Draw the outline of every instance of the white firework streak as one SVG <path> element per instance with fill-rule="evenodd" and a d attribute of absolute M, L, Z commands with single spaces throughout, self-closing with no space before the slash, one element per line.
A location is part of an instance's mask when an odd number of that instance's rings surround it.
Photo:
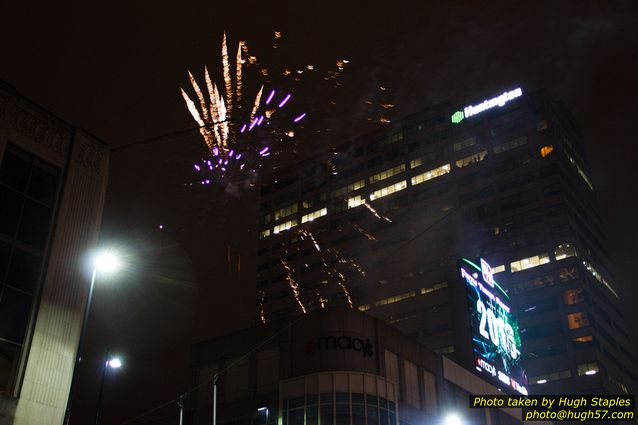
<path fill-rule="evenodd" d="M 232 85 L 231 81 L 229 60 L 228 55 L 228 51 L 226 39 L 226 34 L 224 31 L 223 35 L 222 48 L 222 55 L 223 75 L 225 83 L 226 95 L 226 100 L 229 114 L 232 110 Z"/>
<path fill-rule="evenodd" d="M 236 58 L 236 88 L 237 108 L 241 108 L 242 92 L 242 63 L 243 65 L 242 56 L 242 48 L 244 44 L 243 40 L 239 42 Z"/>

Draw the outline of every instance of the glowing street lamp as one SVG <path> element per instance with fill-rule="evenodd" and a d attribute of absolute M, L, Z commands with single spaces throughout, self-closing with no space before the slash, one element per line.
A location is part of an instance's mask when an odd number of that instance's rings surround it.
<path fill-rule="evenodd" d="M 108 348 L 102 370 L 102 373 L 99 390 L 95 419 L 95 425 L 98 425 L 101 410 L 103 390 L 106 374 L 108 369 L 119 369 L 122 365 L 122 360 L 118 357 L 109 357 L 109 351 Z"/>
<path fill-rule="evenodd" d="M 463 423 L 462 419 L 458 414 L 454 413 L 448 413 L 445 417 L 443 423 L 443 425 L 462 425 Z"/>
<path fill-rule="evenodd" d="M 95 252 L 92 258 L 92 264 L 93 268 L 89 292 L 86 301 L 76 356 L 67 402 L 63 425 L 69 425 L 70 413 L 77 377 L 78 368 L 82 360 L 83 345 L 89 317 L 96 278 L 98 272 L 107 274 L 115 272 L 120 266 L 120 262 L 116 253 L 110 250 Z"/>

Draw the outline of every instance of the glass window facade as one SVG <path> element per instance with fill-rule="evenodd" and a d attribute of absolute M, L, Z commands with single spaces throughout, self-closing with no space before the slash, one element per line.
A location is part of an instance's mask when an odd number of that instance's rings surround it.
<path fill-rule="evenodd" d="M 53 209 L 56 202 L 61 171 L 18 147 L 9 144 L 5 150 L 0 170 L 0 377 L 0 394 L 11 394 L 14 383 L 19 359 L 26 338 L 29 319 L 38 287 L 53 215 Z"/>
<path fill-rule="evenodd" d="M 394 390 L 394 385 L 377 376 L 349 373 L 350 379 L 339 380 L 339 378 L 329 373 L 317 375 L 310 375 L 300 379 L 311 381 L 319 377 L 318 392 L 306 392 L 303 396 L 293 397 L 287 397 L 283 394 L 281 409 L 280 425 L 397 425 L 397 414 Z M 321 388 L 328 382 L 334 385 L 334 391 L 323 391 L 328 388 Z M 371 377 L 378 382 L 376 386 L 366 387 L 371 381 Z M 282 391 L 287 393 L 285 382 Z M 310 384 L 306 388 L 315 386 Z M 325 378 L 334 378 L 334 382 L 330 379 Z"/>

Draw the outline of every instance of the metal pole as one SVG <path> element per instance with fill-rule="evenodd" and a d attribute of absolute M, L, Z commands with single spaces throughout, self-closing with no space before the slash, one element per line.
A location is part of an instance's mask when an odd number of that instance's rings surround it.
<path fill-rule="evenodd" d="M 182 394 L 178 402 L 178 405 L 180 409 L 179 424 L 179 425 L 183 425 L 184 406 L 184 395 Z"/>
<path fill-rule="evenodd" d="M 97 406 L 95 418 L 95 425 L 98 425 L 101 409 L 103 390 L 105 378 L 108 367 L 108 365 L 110 350 L 111 349 L 107 348 L 105 357 L 103 360 L 103 366 L 101 379 L 99 389 Z"/>
<path fill-rule="evenodd" d="M 265 425 L 268 425 L 269 414 L 269 410 L 270 409 L 266 408 L 266 421 Z"/>
<path fill-rule="evenodd" d="M 213 379 L 213 414 L 212 425 L 216 425 L 217 407 L 217 393 L 218 375 L 216 374 Z"/>
<path fill-rule="evenodd" d="M 68 395 L 63 424 L 68 425 L 70 420 L 70 416 L 71 406 L 74 394 L 74 391 L 76 384 L 79 366 L 82 360 L 82 351 L 84 339 L 88 323 L 89 314 L 90 312 L 94 287 L 97 272 L 97 268 L 94 268 L 92 274 L 91 282 L 85 308 L 76 356 L 76 360 L 73 369 L 71 383 L 69 389 L 69 395 Z"/>

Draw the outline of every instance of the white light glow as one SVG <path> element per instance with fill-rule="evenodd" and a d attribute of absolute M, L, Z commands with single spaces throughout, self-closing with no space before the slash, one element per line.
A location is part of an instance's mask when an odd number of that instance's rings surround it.
<path fill-rule="evenodd" d="M 121 367 L 122 365 L 122 363 L 120 359 L 116 357 L 107 361 L 107 366 L 113 369 L 116 369 Z"/>
<path fill-rule="evenodd" d="M 115 271 L 120 268 L 120 263 L 117 256 L 114 252 L 110 251 L 104 251 L 106 252 L 101 252 L 95 255 L 93 263 L 94 263 L 94 268 L 100 272 L 105 272 L 110 273 Z"/>
<path fill-rule="evenodd" d="M 547 379 L 540 379 L 542 380 L 538 380 L 537 383 L 538 384 L 544 384 L 548 382 Z"/>
<path fill-rule="evenodd" d="M 598 372 L 595 370 L 589 370 L 585 372 L 585 375 L 594 375 Z"/>
<path fill-rule="evenodd" d="M 462 419 L 461 418 L 458 414 L 454 413 L 450 413 L 445 416 L 444 423 L 443 421 L 444 425 L 462 425 L 463 423 Z"/>

